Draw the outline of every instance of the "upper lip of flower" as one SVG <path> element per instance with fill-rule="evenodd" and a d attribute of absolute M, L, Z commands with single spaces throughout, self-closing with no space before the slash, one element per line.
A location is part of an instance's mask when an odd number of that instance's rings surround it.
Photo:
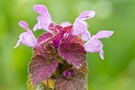
<path fill-rule="evenodd" d="M 38 29 L 42 29 L 48 31 L 46 32 L 54 33 L 50 30 L 49 30 L 48 26 L 49 26 L 51 22 L 52 24 L 52 20 L 51 16 L 48 11 L 46 7 L 42 5 L 35 5 L 34 7 L 34 11 L 40 14 L 37 18 L 38 23 L 35 25 L 33 29 L 34 29 L 34 31 Z"/>
<path fill-rule="evenodd" d="M 95 16 L 95 12 L 93 11 L 86 11 L 82 12 L 79 16 L 80 17 L 77 17 L 73 25 L 72 35 L 73 33 L 73 35 L 82 36 L 82 39 L 86 41 L 90 38 L 90 33 L 88 31 L 88 26 L 87 22 L 85 22 L 86 19 L 93 18 Z M 85 37 L 84 38 L 84 36 L 85 36 Z"/>

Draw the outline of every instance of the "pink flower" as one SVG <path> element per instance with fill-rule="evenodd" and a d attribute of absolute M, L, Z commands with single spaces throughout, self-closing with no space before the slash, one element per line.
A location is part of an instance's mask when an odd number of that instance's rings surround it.
<path fill-rule="evenodd" d="M 37 43 L 37 41 L 31 30 L 28 28 L 28 24 L 26 22 L 22 21 L 20 21 L 19 24 L 22 28 L 26 29 L 26 32 L 22 32 L 24 33 L 20 34 L 19 39 L 16 44 L 14 48 L 17 48 L 15 47 L 19 46 L 20 42 L 27 46 L 31 47 L 35 47 L 35 46 Z"/>
<path fill-rule="evenodd" d="M 101 59 L 104 59 L 104 53 L 102 49 L 103 47 L 103 46 L 102 42 L 98 39 L 103 38 L 109 38 L 113 33 L 113 31 L 107 31 L 103 30 L 101 31 L 100 31 L 95 35 L 92 36 L 89 41 L 87 41 L 84 45 L 85 50 L 88 52 L 95 53 L 95 52 L 99 52 Z"/>
<path fill-rule="evenodd" d="M 93 11 L 85 11 L 80 14 L 75 20 L 73 24 L 73 27 L 69 22 L 65 22 L 60 25 L 55 24 L 52 20 L 51 16 L 48 11 L 46 7 L 42 5 L 35 5 L 34 8 L 35 11 L 40 14 L 37 18 L 38 23 L 34 26 L 34 31 L 38 29 L 42 29 L 47 31 L 48 33 L 52 33 L 50 34 L 45 34 L 39 37 L 38 41 L 37 41 L 31 30 L 28 27 L 27 23 L 23 21 L 20 21 L 19 24 L 22 28 L 26 29 L 27 32 L 22 33 L 19 37 L 19 39 L 15 47 L 16 48 L 20 43 L 21 42 L 27 46 L 32 47 L 34 47 L 38 49 L 43 52 L 41 49 L 42 49 L 39 44 L 41 44 L 42 40 L 44 42 L 52 37 L 54 37 L 53 40 L 54 40 L 53 42 L 56 46 L 57 47 L 59 46 L 61 38 L 66 36 L 70 38 L 65 40 L 68 40 L 65 42 L 69 43 L 73 36 L 81 36 L 82 39 L 87 42 L 83 45 L 86 51 L 91 53 L 98 52 L 100 53 L 100 56 L 103 60 L 104 58 L 104 53 L 102 49 L 103 47 L 103 46 L 102 42 L 98 39 L 102 38 L 106 38 L 110 37 L 113 33 L 113 31 L 108 31 L 102 30 L 104 31 L 99 31 L 95 36 L 94 34 L 91 38 L 90 32 L 88 30 L 88 23 L 84 20 L 91 18 L 93 18 L 95 16 L 95 12 Z M 69 28 L 70 27 L 72 28 Z"/>
<path fill-rule="evenodd" d="M 51 29 L 50 31 L 49 29 L 50 28 L 48 28 L 51 23 L 52 23 L 52 19 L 46 7 L 42 5 L 35 5 L 34 7 L 34 11 L 40 14 L 37 18 L 38 23 L 35 25 L 33 29 L 34 29 L 35 32 L 37 29 L 42 29 L 47 31 L 48 32 L 52 33 Z"/>
<path fill-rule="evenodd" d="M 88 30 L 88 26 L 87 22 L 85 22 L 86 19 L 93 18 L 95 16 L 95 12 L 93 11 L 86 11 L 82 12 L 79 16 L 80 17 L 77 17 L 73 25 L 73 27 L 72 34 L 78 36 L 82 36 L 82 39 L 86 41 L 90 38 L 90 34 Z"/>
<path fill-rule="evenodd" d="M 63 27 L 71 26 L 72 24 L 69 22 L 64 22 L 60 25 Z"/>
<path fill-rule="evenodd" d="M 95 16 L 95 12 L 93 11 L 86 11 L 82 12 L 79 16 L 80 17 L 77 17 L 73 25 L 72 35 L 81 36 L 83 40 L 87 41 L 90 37 L 90 34 L 88 30 L 88 26 L 87 22 L 85 22 L 86 19 L 93 18 Z M 34 31 L 38 29 L 42 29 L 47 31 L 48 32 L 52 33 L 53 35 L 53 31 L 49 29 L 51 28 L 49 28 L 52 22 L 53 24 L 54 22 L 52 20 L 51 16 L 46 7 L 42 5 L 35 5 L 34 8 L 35 11 L 40 14 L 37 18 L 38 23 L 34 26 Z M 60 25 L 64 27 L 72 24 L 69 24 L 71 23 L 66 22 L 64 23 L 63 23 Z"/>

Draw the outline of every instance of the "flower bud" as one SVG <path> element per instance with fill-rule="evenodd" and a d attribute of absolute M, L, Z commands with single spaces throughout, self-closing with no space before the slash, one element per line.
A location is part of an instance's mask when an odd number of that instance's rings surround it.
<path fill-rule="evenodd" d="M 59 48 L 58 47 L 60 43 L 60 39 L 58 38 L 56 38 L 53 42 L 55 48 Z"/>
<path fill-rule="evenodd" d="M 65 70 L 63 74 L 65 78 L 70 78 L 71 74 L 68 70 L 66 72 Z"/>

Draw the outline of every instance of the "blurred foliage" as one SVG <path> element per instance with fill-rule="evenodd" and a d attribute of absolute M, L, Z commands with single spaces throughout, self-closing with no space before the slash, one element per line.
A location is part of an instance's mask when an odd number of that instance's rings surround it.
<path fill-rule="evenodd" d="M 38 14 L 33 11 L 33 6 L 36 4 L 41 4 L 46 5 L 54 21 L 59 24 L 65 21 L 69 21 L 73 23 L 75 19 L 80 13 L 81 11 L 88 10 L 95 10 L 96 14 L 95 18 L 87 20 L 89 24 L 89 30 L 92 35 L 97 33 L 98 31 L 103 29 L 108 30 L 113 30 L 115 33 L 111 38 L 103 40 L 102 41 L 105 47 L 103 48 L 105 52 L 105 59 L 106 60 L 102 61 L 97 53 L 94 54 L 88 53 L 87 58 L 88 63 L 89 67 L 89 78 L 88 76 L 89 81 L 88 86 L 89 84 L 89 90 L 135 90 L 135 34 L 135 9 L 134 11 L 135 5 L 135 0 L 0 0 L 0 90 L 27 90 L 26 82 L 27 80 L 27 72 L 28 64 L 32 55 L 32 49 L 21 44 L 18 48 L 14 49 L 13 47 L 18 39 L 19 34 L 25 30 L 18 26 L 18 22 L 21 20 L 27 21 L 31 30 L 36 22 L 36 18 Z M 38 31 L 33 33 L 37 36 L 44 31 Z"/>

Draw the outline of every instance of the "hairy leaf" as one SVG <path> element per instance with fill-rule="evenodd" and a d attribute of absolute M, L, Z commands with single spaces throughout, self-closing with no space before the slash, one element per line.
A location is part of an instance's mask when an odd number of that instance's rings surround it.
<path fill-rule="evenodd" d="M 62 75 L 58 76 L 56 79 L 55 86 L 55 90 L 87 90 L 87 79 L 83 74 L 79 73 L 78 72 L 75 76 L 69 79 L 67 79 Z"/>
<path fill-rule="evenodd" d="M 33 48 L 33 56 L 38 55 L 42 54 L 35 48 Z"/>
<path fill-rule="evenodd" d="M 87 62 L 83 62 L 85 63 L 78 69 L 75 70 L 82 73 L 87 77 L 88 75 L 88 67 Z"/>
<path fill-rule="evenodd" d="M 58 51 L 60 52 L 58 52 L 60 57 L 61 57 L 66 60 L 69 64 L 71 64 L 78 69 L 79 69 L 82 64 L 86 61 L 86 51 L 85 51 L 83 46 L 78 43 L 71 43 L 68 45 L 64 43 L 63 43 L 59 46 Z"/>
<path fill-rule="evenodd" d="M 83 45 L 84 44 L 82 40 L 82 39 L 77 36 L 73 36 L 72 41 L 71 39 L 71 43 L 80 43 L 78 44 Z"/>
<path fill-rule="evenodd" d="M 43 56 L 37 55 L 33 57 L 31 62 L 29 64 L 29 73 L 32 80 L 32 82 L 33 86 L 34 86 L 40 82 L 49 78 L 56 69 L 58 65 L 57 61 L 54 59 L 52 59 L 52 61 L 45 59 Z"/>
<path fill-rule="evenodd" d="M 42 34 L 42 35 L 38 37 L 38 43 L 42 44 L 43 43 L 45 42 L 53 36 L 51 33 L 46 33 Z"/>

